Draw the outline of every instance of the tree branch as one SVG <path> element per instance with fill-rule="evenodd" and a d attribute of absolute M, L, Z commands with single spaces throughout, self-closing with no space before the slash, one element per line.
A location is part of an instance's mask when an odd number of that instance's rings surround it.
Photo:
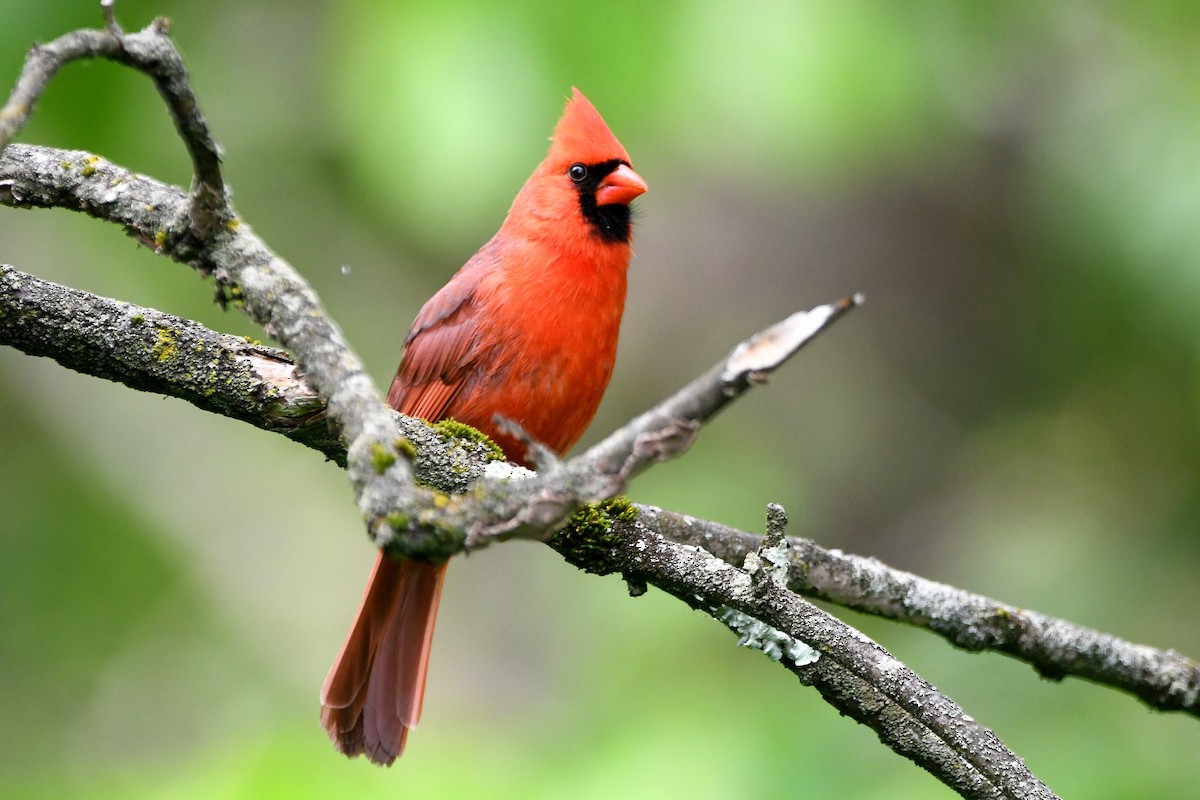
<path fill-rule="evenodd" d="M 237 337 L 216 332 L 196 322 L 159 311 L 63 287 L 0 264 L 0 342 L 32 355 L 48 356 L 69 369 L 118 382 L 137 390 L 179 397 L 204 410 L 249 423 L 294 439 L 344 463 L 345 452 L 334 431 L 325 424 L 325 403 L 309 385 L 286 353 Z"/>
<path fill-rule="evenodd" d="M 451 531 L 469 531 L 461 545 L 479 546 L 492 538 L 518 534 L 523 529 L 548 530 L 588 498 L 610 496 L 643 465 L 682 452 L 691 442 L 699 425 L 757 382 L 856 302 L 847 301 L 791 317 L 736 348 L 733 354 L 672 398 L 629 424 L 576 460 L 552 466 L 545 476 L 531 480 L 492 483 L 481 500 L 442 502 L 451 515 Z M 887 743 L 969 796 L 1003 796 L 992 763 L 965 768 L 961 744 L 948 743 L 932 720 L 913 723 L 931 733 L 914 741 L 894 720 L 908 712 L 878 715 L 879 708 L 893 708 L 907 686 L 894 687 L 891 696 L 849 677 L 844 664 L 852 662 L 861 673 L 869 663 L 843 655 L 843 645 L 820 638 L 820 634 L 843 630 L 840 624 L 809 631 L 828 653 L 840 655 L 802 674 L 803 680 L 817 686 L 841 710 L 875 727 Z M 66 198 L 64 205 L 118 221 L 144 237 L 147 228 L 134 217 L 156 203 L 93 203 L 87 200 L 111 185 L 133 185 L 132 177 L 83 154 L 65 154 L 33 148 L 12 148 L 0 156 L 0 186 L 8 187 L 0 200 L 15 205 L 49 204 L 56 198 Z M 48 352 L 52 336 L 30 333 L 45 329 L 42 320 L 54 317 L 29 303 L 32 294 L 60 297 L 64 292 L 10 269 L 0 274 L 9 290 L 0 294 L 7 321 L 0 332 L 32 351 Z M 700 582 L 714 577 L 710 559 L 698 574 L 663 576 L 655 570 L 633 568 L 645 545 L 643 540 L 632 540 L 613 550 L 630 560 L 629 574 L 667 588 L 686 600 L 697 596 L 713 598 L 709 612 L 739 603 L 735 596 L 716 602 L 717 590 Z M 155 345 L 133 334 L 129 344 L 159 388 L 163 379 L 148 361 L 161 361 L 162 350 L 154 356 L 160 329 L 156 324 Z M 505 507 L 501 524 L 481 522 L 471 511 L 479 503 Z M 131 330 L 136 313 L 112 300 L 100 307 Z M 142 178 L 161 203 L 182 202 L 181 194 Z M 427 519 L 397 521 L 397 527 L 422 530 L 446 530 Z M 678 557 L 689 552 L 659 537 L 660 550 Z M 989 742 L 995 737 L 972 721 L 973 740 Z M 205 395 L 191 385 L 176 392 L 195 401 Z M 67 170 L 61 169 L 62 162 L 90 164 L 95 170 Z M 198 331 L 189 330 L 188 347 L 193 337 L 204 348 L 205 337 Z M 7 163 L 13 155 L 31 157 L 24 165 Z M 1006 762 L 1020 763 L 1014 754 L 1002 749 Z M 19 167 L 40 164 L 45 175 Z M 959 711 L 952 718 L 965 725 L 970 719 Z M 219 356 L 208 364 L 211 370 L 223 363 Z M 956 707 L 947 698 L 945 712 Z M 1025 771 L 1025 782 L 1036 780 Z M 154 321 L 170 323 L 163 315 Z"/>
<path fill-rule="evenodd" d="M 270 392 L 282 367 L 289 383 L 294 383 L 295 408 L 310 412 L 313 393 L 289 365 L 287 354 L 210 331 L 196 323 L 51 284 L 4 267 L 0 272 L 0 340 L 32 354 L 49 355 L 70 368 L 119 380 L 132 387 L 182 397 L 202 408 L 273 430 L 272 425 L 228 410 L 242 408 L 259 414 L 258 405 L 239 406 L 249 394 L 239 387 L 263 384 L 271 403 L 287 402 L 288 391 L 276 400 Z M 1010 607 L 894 570 L 875 561 L 827 552 L 809 541 L 792 539 L 789 580 L 793 588 L 861 610 L 904 619 L 945 633 L 979 627 L 972 610 Z M 888 744 L 937 774 L 951 774 L 973 786 L 972 792 L 997 788 L 924 722 L 834 659 L 814 666 L 792 660 L 782 664 L 819 690 L 839 710 L 876 728 Z M 1161 708 L 1183 707 L 1152 698 L 1160 685 L 1196 685 L 1196 665 L 1175 655 L 1137 646 L 1033 613 L 1011 610 L 1012 617 L 1040 620 L 1016 640 L 1022 648 L 1012 653 L 1047 671 L 1040 654 L 1068 651 L 1085 635 L 1113 656 L 1096 664 L 1086 658 L 1074 659 L 1066 671 L 1133 691 Z M 763 544 L 758 536 L 690 517 L 639 505 L 637 517 L 607 520 L 601 551 L 625 559 L 597 570 L 594 560 L 583 563 L 596 571 L 624 570 L 628 578 L 659 586 L 695 606 L 699 587 L 716 569 L 708 562 L 682 582 L 667 582 L 657 571 L 630 567 L 647 554 L 645 536 L 656 534 L 677 544 L 702 545 L 730 563 L 739 563 Z M 479 474 L 484 467 L 482 455 L 449 452 L 437 438 L 421 440 L 417 465 L 419 476 L 444 490 L 462 490 L 445 484 L 447 475 Z M 597 544 L 592 538 L 572 544 L 569 537 L 550 543 L 574 561 Z M 181 360 L 196 351 L 197 359 L 171 370 L 162 357 L 163 333 Z M 721 606 L 705 606 L 705 612 L 730 622 L 729 598 L 720 596 Z M 406 435 L 418 439 L 424 423 L 396 416 Z M 345 460 L 336 437 L 321 450 L 336 460 Z M 105 358 L 80 358 L 79 354 L 106 347 Z M 937 597 L 939 613 L 931 613 L 923 599 Z M 1124 665 L 1135 665 L 1144 662 L 1138 674 L 1127 676 Z M 747 620 L 744 616 L 734 627 L 745 639 Z M 981 730 L 971 735 L 987 743 L 991 734 Z M 986 637 L 976 637 L 973 649 L 986 646 Z M 1012 639 L 998 638 L 993 647 L 1008 652 L 1001 644 Z M 195 370 L 206 376 L 197 381 L 187 376 Z M 448 459 L 449 468 L 429 468 Z M 71 326 L 72 318 L 84 319 L 86 324 Z M 841 625 L 833 620 L 822 620 L 822 625 Z M 1006 616 L 983 611 L 986 618 Z M 820 613 L 803 605 L 804 614 Z M 250 357 L 239 361 L 246 347 Z"/>
<path fill-rule="evenodd" d="M 208 238 L 218 225 L 232 218 L 221 170 L 219 149 L 203 117 L 181 56 L 168 36 L 169 20 L 157 18 L 141 32 L 126 35 L 113 16 L 113 0 L 101 0 L 107 29 L 73 31 L 47 44 L 35 45 L 28 53 L 24 67 L 9 100 L 0 112 L 0 152 L 4 149 L 29 119 L 39 98 L 60 68 L 73 61 L 101 57 L 127 65 L 150 77 L 167 105 L 174 123 L 191 157 L 195 176 L 189 212 L 185 220 L 191 227 L 190 233 L 200 239 Z"/>
<path fill-rule="evenodd" d="M 106 31 L 75 31 L 30 52 L 11 98 L 0 112 L 0 149 L 20 130 L 52 75 L 67 61 L 97 55 L 117 60 L 151 75 L 193 160 L 195 172 L 190 200 L 184 202 L 181 191 L 128 173 L 85 153 L 59 158 L 64 180 L 39 181 L 37 171 L 9 170 L 13 148 L 3 149 L 4 168 L 0 170 L 0 204 L 58 206 L 82 210 L 118 223 L 157 251 L 211 275 L 271 337 L 293 351 L 348 441 L 347 472 L 369 532 L 378 543 L 390 543 L 396 538 L 388 522 L 404 509 L 407 520 L 437 510 L 434 493 L 414 487 L 410 465 L 400 452 L 389 412 L 358 357 L 323 310 L 315 293 L 296 271 L 235 216 L 220 176 L 218 150 L 202 115 L 182 61 L 161 19 L 133 35 L 124 34 L 105 3 Z M 135 207 L 126 201 L 132 183 L 151 190 L 149 200 Z M 33 152 L 23 149 L 16 154 L 28 158 L 45 177 L 47 151 Z M 424 551 L 426 557 L 446 556 L 446 552 Z M 427 539 L 416 532 L 410 539 Z"/>
<path fill-rule="evenodd" d="M 875 559 L 828 550 L 807 539 L 791 539 L 789 586 L 796 592 L 827 600 L 859 611 L 905 622 L 939 633 L 955 646 L 971 651 L 998 651 L 1028 663 L 1043 677 L 1058 680 L 1071 675 L 1127 691 L 1160 711 L 1180 711 L 1200 717 L 1200 665 L 1183 655 L 1138 644 L 1030 610 L 1023 609 L 889 567 Z M 639 521 L 671 540 L 702 547 L 728 562 L 738 563 L 759 546 L 760 537 L 713 522 L 644 506 Z"/>
<path fill-rule="evenodd" d="M 1049 798 L 1056 797 L 999 739 L 876 643 L 788 590 L 780 581 L 758 575 L 758 569 L 741 570 L 717 558 L 703 548 L 672 542 L 641 523 L 642 515 L 617 515 L 603 540 L 602 557 L 598 562 L 596 541 L 565 535 L 549 542 L 566 557 L 597 572 L 621 572 L 635 587 L 642 582 L 654 585 L 689 605 L 723 621 L 741 635 L 741 643 L 753 643 L 814 688 L 839 711 L 872 728 L 891 749 L 913 760 L 963 796 L 974 798 Z"/>
<path fill-rule="evenodd" d="M 32 355 L 50 357 L 66 368 L 121 383 L 133 389 L 181 398 L 201 409 L 249 423 L 311 447 L 340 465 L 345 465 L 346 448 L 324 412 L 326 406 L 286 352 L 215 331 L 191 320 L 54 284 L 0 264 L 0 342 Z M 828 550 L 807 539 L 790 538 L 788 583 L 792 591 L 932 630 L 963 650 L 1002 652 L 1029 664 L 1046 678 L 1080 677 L 1134 694 L 1155 709 L 1200 715 L 1200 665 L 1183 655 L 1133 643 L 1091 629 L 916 576 L 871 559 Z M 419 480 L 446 492 L 461 492 L 485 471 L 486 450 L 458 445 L 435 432 L 422 421 L 393 414 L 397 432 L 416 446 L 415 474 Z M 636 520 L 611 519 L 618 533 L 631 524 L 675 542 L 703 548 L 734 566 L 761 547 L 762 537 L 711 521 L 637 504 Z"/>

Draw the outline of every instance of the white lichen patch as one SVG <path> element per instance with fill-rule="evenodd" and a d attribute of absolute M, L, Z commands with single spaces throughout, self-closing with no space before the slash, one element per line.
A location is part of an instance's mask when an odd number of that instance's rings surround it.
<path fill-rule="evenodd" d="M 783 537 L 778 543 L 769 546 L 765 545 L 758 550 L 747 554 L 744 560 L 743 569 L 752 576 L 761 571 L 774 585 L 786 588 L 789 574 L 789 541 Z"/>
<path fill-rule="evenodd" d="M 713 612 L 714 617 L 725 624 L 738 635 L 738 645 L 760 650 L 775 662 L 787 658 L 797 666 L 804 666 L 815 662 L 820 658 L 820 653 L 805 643 L 744 613 L 722 605 Z"/>
<path fill-rule="evenodd" d="M 112 186 L 107 190 L 101 199 L 102 202 L 108 204 L 115 203 L 121 195 L 125 193 L 129 188 L 127 184 L 121 183 Z"/>
<path fill-rule="evenodd" d="M 500 481 L 509 480 L 523 480 L 535 477 L 537 473 L 524 467 L 506 462 L 490 462 L 484 467 L 483 474 L 484 478 Z"/>

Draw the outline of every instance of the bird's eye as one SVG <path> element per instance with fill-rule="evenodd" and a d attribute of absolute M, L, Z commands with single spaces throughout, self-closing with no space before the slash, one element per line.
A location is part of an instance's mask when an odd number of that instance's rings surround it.
<path fill-rule="evenodd" d="M 588 173 L 587 167 L 581 163 L 575 163 L 568 169 L 568 174 L 572 181 L 577 183 L 581 182 L 587 177 Z"/>

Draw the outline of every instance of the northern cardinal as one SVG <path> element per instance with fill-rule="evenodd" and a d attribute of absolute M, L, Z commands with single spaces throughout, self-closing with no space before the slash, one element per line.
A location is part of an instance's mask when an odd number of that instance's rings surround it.
<path fill-rule="evenodd" d="M 648 188 L 630 166 L 629 157 L 591 103 L 575 89 L 553 134 L 548 154 L 520 190 L 498 232 L 423 306 L 406 338 L 404 352 L 387 400 L 399 412 L 431 421 L 449 418 L 474 426 L 492 438 L 512 461 L 526 463 L 522 442 L 496 429 L 497 414 L 514 421 L 530 436 L 561 454 L 577 441 L 593 417 L 613 370 L 631 252 L 630 202 Z M 447 564 L 391 559 L 378 555 L 354 625 L 321 690 L 321 722 L 337 749 L 348 756 L 364 754 L 376 764 L 389 765 L 404 751 L 407 734 L 419 722 L 434 624 Z"/>

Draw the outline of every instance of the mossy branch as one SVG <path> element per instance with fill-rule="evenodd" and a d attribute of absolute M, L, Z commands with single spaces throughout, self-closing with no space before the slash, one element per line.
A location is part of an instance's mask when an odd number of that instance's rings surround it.
<path fill-rule="evenodd" d="M 287 353 L 240 337 L 219 333 L 193 321 L 152 309 L 83 292 L 42 280 L 0 264 L 0 342 L 32 355 L 48 356 L 69 369 L 122 383 L 133 389 L 181 398 L 204 410 L 249 423 L 301 442 L 344 464 L 345 452 L 335 429 L 326 423 L 326 404 L 305 380 Z"/>

